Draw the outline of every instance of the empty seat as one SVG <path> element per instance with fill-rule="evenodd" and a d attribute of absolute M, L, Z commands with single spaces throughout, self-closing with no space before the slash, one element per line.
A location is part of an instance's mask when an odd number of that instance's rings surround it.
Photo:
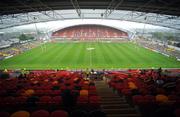
<path fill-rule="evenodd" d="M 88 113 L 86 111 L 80 110 L 75 110 L 70 113 L 70 117 L 88 117 Z"/>
<path fill-rule="evenodd" d="M 20 96 L 15 98 L 16 101 L 14 101 L 18 104 L 25 104 L 27 100 L 27 97 L 23 96 Z"/>
<path fill-rule="evenodd" d="M 144 101 L 144 97 L 141 95 L 136 95 L 132 97 L 132 100 L 135 105 L 142 105 Z"/>
<path fill-rule="evenodd" d="M 106 117 L 106 116 L 105 112 L 104 112 L 100 110 L 97 110 L 90 112 L 89 117 Z"/>
<path fill-rule="evenodd" d="M 40 97 L 40 98 L 38 103 L 44 104 L 48 104 L 52 102 L 52 98 L 49 96 L 44 96 Z"/>
<path fill-rule="evenodd" d="M 89 102 L 90 106 L 98 108 L 100 105 L 100 97 L 98 96 L 90 96 L 89 98 Z"/>
<path fill-rule="evenodd" d="M 30 117 L 30 113 L 26 111 L 16 111 L 18 112 L 14 112 L 10 117 Z"/>
<path fill-rule="evenodd" d="M 80 96 L 88 96 L 88 90 L 80 90 Z"/>
<path fill-rule="evenodd" d="M 7 106 L 14 106 L 15 104 L 15 98 L 11 96 L 7 96 L 9 97 L 4 97 L 2 101 L 3 101 L 3 103 Z"/>
<path fill-rule="evenodd" d="M 159 94 L 159 95 L 156 96 L 156 102 L 161 103 L 166 103 L 168 101 L 168 97 L 164 95 Z"/>
<path fill-rule="evenodd" d="M 149 95 L 145 95 L 144 97 L 144 101 L 145 100 L 147 104 L 155 104 L 155 96 Z"/>
<path fill-rule="evenodd" d="M 50 116 L 51 117 L 68 117 L 68 113 L 66 111 L 60 110 L 55 110 L 57 111 L 53 111 Z"/>
<path fill-rule="evenodd" d="M 80 105 L 86 105 L 88 102 L 88 97 L 86 96 L 79 96 L 77 100 L 77 104 Z"/>
<path fill-rule="evenodd" d="M 32 111 L 31 117 L 49 117 L 50 115 L 48 111 L 44 110 L 38 110 L 33 112 Z"/>
<path fill-rule="evenodd" d="M 60 96 L 56 96 L 52 98 L 52 103 L 56 105 L 58 105 L 62 104 L 62 97 Z"/>

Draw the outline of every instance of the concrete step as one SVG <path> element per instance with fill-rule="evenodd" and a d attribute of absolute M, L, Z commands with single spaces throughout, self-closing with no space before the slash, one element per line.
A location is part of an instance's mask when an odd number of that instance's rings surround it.
<path fill-rule="evenodd" d="M 137 113 L 135 109 L 133 108 L 121 108 L 117 109 L 103 109 L 104 112 L 108 114 L 133 114 Z"/>
<path fill-rule="evenodd" d="M 108 88 L 110 87 L 105 84 L 97 84 L 94 86 L 99 86 L 96 88 Z"/>
<path fill-rule="evenodd" d="M 113 90 L 107 87 L 97 87 L 99 88 L 96 87 L 97 90 L 105 89 L 109 90 Z"/>
<path fill-rule="evenodd" d="M 118 98 L 119 99 L 124 99 L 126 98 L 113 94 L 115 96 L 111 96 L 109 95 L 103 96 L 103 98 L 112 99 L 113 98 L 114 99 Z"/>
<path fill-rule="evenodd" d="M 96 92 L 100 95 L 103 96 L 109 96 L 113 97 L 114 96 L 118 96 L 115 94 L 106 92 L 104 93 L 100 93 Z"/>
<path fill-rule="evenodd" d="M 108 114 L 107 117 L 141 117 L 141 115 L 137 114 Z"/>
<path fill-rule="evenodd" d="M 123 98 L 101 98 L 102 101 L 127 101 Z"/>
<path fill-rule="evenodd" d="M 97 91 L 98 93 L 103 94 L 109 93 L 110 94 L 115 94 L 111 91 Z"/>
<path fill-rule="evenodd" d="M 126 100 L 124 99 L 118 98 L 120 99 L 116 98 L 111 98 L 113 99 L 105 98 L 101 98 L 101 101 L 106 102 L 110 102 L 108 101 L 115 102 L 126 102 Z"/>
<path fill-rule="evenodd" d="M 120 97 L 114 94 L 108 94 L 110 95 L 104 94 L 99 94 L 99 93 L 97 94 L 103 98 L 108 97 L 113 97 L 111 98 L 115 97 L 119 98 Z"/>
<path fill-rule="evenodd" d="M 104 87 L 105 88 L 95 88 L 98 90 L 109 90 L 110 91 L 111 90 L 112 92 L 112 89 Z"/>
<path fill-rule="evenodd" d="M 105 104 L 107 105 L 102 104 L 101 107 L 104 109 L 110 109 L 114 108 L 112 109 L 123 108 L 130 108 L 132 107 L 128 104 Z"/>
<path fill-rule="evenodd" d="M 114 104 L 127 104 L 127 102 L 125 101 L 101 101 L 101 104 L 105 105 Z"/>
<path fill-rule="evenodd" d="M 110 99 L 114 98 L 112 99 L 119 98 L 123 98 L 125 97 L 121 97 L 119 96 L 114 94 L 110 95 L 111 94 L 107 95 L 107 94 L 100 97 L 105 98 L 112 98 Z M 112 97 L 112 95 L 113 95 L 113 96 Z"/>
<path fill-rule="evenodd" d="M 110 89 L 106 89 L 102 88 L 104 89 L 100 88 L 102 89 L 98 89 L 96 90 L 100 92 L 103 91 L 108 91 L 112 92 L 114 91 Z"/>
<path fill-rule="evenodd" d="M 110 87 L 105 84 L 97 84 L 95 85 L 99 87 L 97 88 L 106 87 Z"/>
<path fill-rule="evenodd" d="M 113 91 L 113 89 L 109 88 L 105 82 L 103 81 L 96 81 L 96 86 L 98 95 L 101 97 L 101 107 L 103 111 L 107 114 L 107 117 L 141 117 L 138 113 L 137 115 L 136 109 L 130 106 L 127 102 L 125 98 L 120 96 Z"/>
<path fill-rule="evenodd" d="M 121 97 L 115 94 L 104 94 L 99 96 L 101 96 L 101 98 L 114 98 L 112 99 L 116 98 L 120 98 Z"/>

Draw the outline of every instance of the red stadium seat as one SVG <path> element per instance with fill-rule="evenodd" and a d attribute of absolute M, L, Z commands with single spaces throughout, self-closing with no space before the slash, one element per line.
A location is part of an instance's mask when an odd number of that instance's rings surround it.
<path fill-rule="evenodd" d="M 51 94 L 53 96 L 57 96 L 61 94 L 61 90 L 53 90 Z"/>
<path fill-rule="evenodd" d="M 44 90 L 36 90 L 35 93 L 35 95 L 40 96 L 44 95 Z"/>
<path fill-rule="evenodd" d="M 20 96 L 15 98 L 15 102 L 18 104 L 25 104 L 27 100 L 27 97 L 23 96 Z"/>
<path fill-rule="evenodd" d="M 30 113 L 26 111 L 19 111 L 15 112 L 13 114 L 12 113 L 10 117 L 30 117 Z"/>
<path fill-rule="evenodd" d="M 62 103 L 62 97 L 60 96 L 56 96 L 52 98 L 52 100 L 53 104 L 57 105 L 61 105 Z"/>
<path fill-rule="evenodd" d="M 145 98 L 141 95 L 136 95 L 132 97 L 132 100 L 135 105 L 142 105 L 142 103 L 144 99 Z"/>
<path fill-rule="evenodd" d="M 39 101 L 37 103 L 39 106 L 44 105 L 48 105 L 52 104 L 52 98 L 49 96 L 44 96 L 40 97 Z"/>
<path fill-rule="evenodd" d="M 89 96 L 97 96 L 97 91 L 95 90 L 89 90 Z"/>
<path fill-rule="evenodd" d="M 94 86 L 89 86 L 89 90 L 96 90 L 96 87 Z"/>
<path fill-rule="evenodd" d="M 130 96 L 131 94 L 131 90 L 129 89 L 122 89 L 121 93 L 125 95 L 126 96 Z"/>
<path fill-rule="evenodd" d="M 66 111 L 60 110 L 55 110 L 57 111 L 53 111 L 50 116 L 51 117 L 68 117 L 68 113 Z"/>
<path fill-rule="evenodd" d="M 151 105 L 156 103 L 155 100 L 155 96 L 149 95 L 145 95 L 143 100 L 147 103 L 145 104 L 147 104 Z"/>
<path fill-rule="evenodd" d="M 6 97 L 4 97 L 3 100 L 3 104 L 4 102 L 5 106 L 14 106 L 16 104 L 15 99 L 14 97 L 10 96 Z"/>
<path fill-rule="evenodd" d="M 79 96 L 77 100 L 77 104 L 80 105 L 87 105 L 88 101 L 88 97 L 86 96 Z"/>
<path fill-rule="evenodd" d="M 44 110 L 38 110 L 33 112 L 32 111 L 31 117 L 49 117 L 50 115 L 48 111 Z"/>
<path fill-rule="evenodd" d="M 98 96 L 90 96 L 89 98 L 89 102 L 90 106 L 98 108 L 99 106 L 100 108 L 100 97 Z"/>

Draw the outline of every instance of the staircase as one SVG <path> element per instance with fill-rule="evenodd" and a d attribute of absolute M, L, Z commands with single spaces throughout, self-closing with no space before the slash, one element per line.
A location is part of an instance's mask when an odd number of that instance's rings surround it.
<path fill-rule="evenodd" d="M 136 109 L 130 106 L 127 102 L 124 97 L 119 96 L 119 95 L 114 93 L 112 89 L 110 89 L 106 83 L 104 82 L 106 81 L 97 81 L 95 82 L 98 94 L 101 98 L 101 107 L 103 111 L 107 114 L 107 117 L 141 117 L 140 113 L 139 115 Z"/>

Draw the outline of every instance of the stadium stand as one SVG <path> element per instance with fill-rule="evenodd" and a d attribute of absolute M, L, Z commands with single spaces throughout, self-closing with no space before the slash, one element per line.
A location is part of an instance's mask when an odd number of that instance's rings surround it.
<path fill-rule="evenodd" d="M 0 40 L 0 48 L 3 48 L 10 47 L 10 46 L 12 43 L 10 41 L 6 40 Z"/>
<path fill-rule="evenodd" d="M 142 114 L 146 117 L 157 117 L 162 116 L 175 117 L 174 112 L 179 109 L 179 73 L 173 76 L 168 75 L 167 72 L 169 71 L 160 72 L 157 70 L 134 70 L 126 72 L 112 72 L 107 76 L 112 78 L 108 83 L 110 87 L 117 91 L 119 94 L 124 95 L 130 104 L 138 106 Z"/>
<path fill-rule="evenodd" d="M 6 78 L 1 75 L 0 98 L 1 98 L 0 103 L 0 108 L 3 115 L 5 111 L 9 113 L 14 113 L 10 116 L 14 117 L 18 117 L 19 113 L 25 113 L 18 110 L 25 110 L 31 113 L 31 117 L 37 117 L 48 116 L 46 117 L 52 116 L 53 117 L 57 114 L 63 114 L 64 116 L 68 115 L 60 111 L 54 111 L 57 110 L 63 110 L 69 112 L 76 109 L 83 109 L 88 112 L 92 111 L 100 108 L 100 98 L 97 93 L 95 83 L 91 80 L 84 80 L 81 72 L 58 71 L 57 71 L 32 71 L 26 74 L 23 73 L 16 78 L 12 77 Z M 2 72 L 4 73 L 11 74 L 11 72 L 7 73 L 8 72 Z M 50 115 L 49 112 L 53 113 Z"/>
<path fill-rule="evenodd" d="M 2 60 L 6 58 L 13 57 L 11 56 L 17 55 L 26 51 L 33 48 L 37 47 L 41 42 L 39 41 L 34 41 L 36 42 L 31 42 L 20 44 L 10 45 L 10 43 L 8 47 L 7 45 L 5 48 L 0 49 L 0 60 Z"/>
<path fill-rule="evenodd" d="M 59 30 L 55 32 L 52 34 L 52 38 L 63 38 L 73 40 L 85 40 L 83 41 L 92 40 L 102 40 L 100 39 L 107 40 L 113 38 L 113 40 L 125 38 L 128 38 L 128 36 L 127 32 L 121 31 L 114 28 L 106 27 L 107 26 L 93 25 L 80 25 L 76 26 L 70 27 L 63 29 Z"/>
<path fill-rule="evenodd" d="M 169 117 L 178 117 L 179 111 L 179 74 L 180 74 L 179 70 L 166 70 L 158 69 L 156 70 L 135 70 L 113 71 L 103 71 L 103 80 L 100 76 L 97 80 L 91 77 L 91 71 L 87 78 L 84 71 L 80 71 L 50 70 L 46 70 L 40 71 L 40 70 L 25 72 L 3 71 L 1 72 L 0 87 L 0 104 L 1 110 L 0 114 L 5 117 L 10 115 L 13 117 L 17 117 L 19 113 L 24 113 L 25 116 L 37 117 L 43 115 L 49 117 L 57 115 L 67 116 L 69 115 L 73 117 L 77 115 L 82 116 L 86 116 L 84 115 L 95 117 L 99 115 L 111 117 L 117 116 L 130 117 L 157 117 L 165 115 Z M 8 74 L 10 75 L 3 75 Z M 105 113 L 106 115 L 102 114 Z"/>
<path fill-rule="evenodd" d="M 179 59 L 180 58 L 180 54 L 179 50 L 177 50 L 171 47 L 171 48 L 167 45 L 162 43 L 153 41 L 154 42 L 150 41 L 146 40 L 148 39 L 141 38 L 137 38 L 136 41 L 136 43 L 140 44 L 140 45 L 148 48 L 152 50 L 156 50 L 158 52 L 163 53 L 169 56 L 175 57 Z"/>

